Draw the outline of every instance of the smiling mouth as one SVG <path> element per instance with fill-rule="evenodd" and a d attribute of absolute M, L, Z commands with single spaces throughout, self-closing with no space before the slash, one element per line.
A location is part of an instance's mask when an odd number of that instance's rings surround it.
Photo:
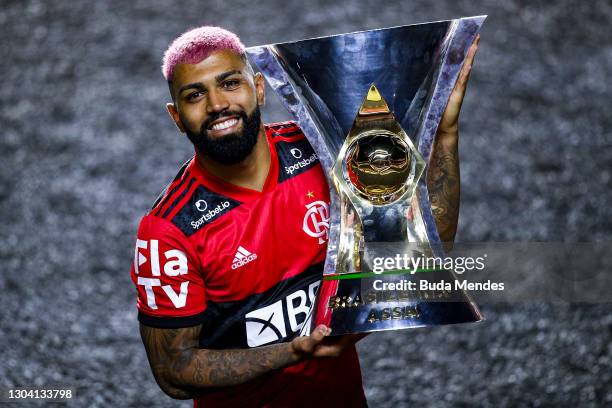
<path fill-rule="evenodd" d="M 239 118 L 232 117 L 221 121 L 214 124 L 209 127 L 210 130 L 213 130 L 218 131 L 227 129 L 234 126 L 238 123 L 239 119 Z"/>

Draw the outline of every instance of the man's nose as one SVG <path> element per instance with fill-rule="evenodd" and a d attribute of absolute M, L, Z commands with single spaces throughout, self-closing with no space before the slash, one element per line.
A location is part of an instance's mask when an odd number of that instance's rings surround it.
<path fill-rule="evenodd" d="M 211 113 L 220 112 L 228 108 L 229 107 L 229 103 L 223 92 L 218 91 L 214 90 L 208 93 L 207 113 Z"/>

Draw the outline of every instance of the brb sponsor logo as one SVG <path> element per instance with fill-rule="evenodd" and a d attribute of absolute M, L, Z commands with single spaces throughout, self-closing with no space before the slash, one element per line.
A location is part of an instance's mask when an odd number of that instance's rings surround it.
<path fill-rule="evenodd" d="M 195 230 L 199 229 L 204 223 L 209 221 L 227 209 L 230 205 L 230 201 L 224 201 L 216 206 L 215 208 L 209 210 L 198 219 L 191 222 L 191 227 Z M 209 207 L 205 200 L 198 200 L 195 204 L 197 211 L 204 212 Z"/>
<path fill-rule="evenodd" d="M 310 325 L 310 308 L 314 304 L 316 291 L 321 281 L 317 281 L 310 284 L 306 290 L 298 290 L 288 295 L 285 299 L 281 299 L 272 304 L 250 312 L 245 315 L 247 341 L 248 347 L 254 347 L 282 340 L 289 336 L 299 332 L 304 327 Z"/>
<path fill-rule="evenodd" d="M 306 234 L 314 238 L 318 238 L 318 243 L 322 244 L 326 242 L 328 237 L 329 223 L 329 208 L 327 203 L 319 200 L 320 201 L 315 201 L 306 205 L 307 211 L 303 220 L 303 229 Z"/>
<path fill-rule="evenodd" d="M 164 293 L 168 296 L 175 308 L 181 308 L 185 306 L 188 292 L 189 281 L 183 281 L 180 286 L 178 294 L 171 285 L 161 285 L 161 279 L 156 277 L 161 277 L 161 258 L 159 252 L 159 241 L 153 239 L 149 241 L 137 239 L 134 256 L 134 271 L 136 275 L 140 274 L 142 266 L 146 264 L 146 271 L 150 270 L 152 277 L 146 277 L 138 276 L 137 283 L 139 285 L 144 286 L 146 296 L 147 304 L 150 309 L 157 309 L 156 297 L 153 288 L 161 286 Z M 165 260 L 163 267 L 163 273 L 170 277 L 188 274 L 188 265 L 186 253 L 176 249 L 171 249 L 163 253 Z M 148 250 L 149 259 L 140 250 Z"/>
<path fill-rule="evenodd" d="M 288 166 L 285 166 L 285 170 L 287 174 L 292 175 L 296 171 L 300 169 L 304 168 L 315 162 L 319 157 L 314 153 L 308 157 L 298 161 L 292 165 Z M 298 159 L 302 157 L 302 151 L 296 148 L 292 148 L 290 152 L 294 158 Z"/>

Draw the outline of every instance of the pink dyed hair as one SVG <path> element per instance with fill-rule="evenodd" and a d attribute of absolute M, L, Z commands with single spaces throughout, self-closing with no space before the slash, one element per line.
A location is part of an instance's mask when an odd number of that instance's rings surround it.
<path fill-rule="evenodd" d="M 212 52 L 220 50 L 231 50 L 243 56 L 245 53 L 245 48 L 238 36 L 231 32 L 222 28 L 213 26 L 203 26 L 198 28 L 192 29 L 184 33 L 173 41 L 165 52 L 163 59 L 162 72 L 167 81 L 171 81 L 176 65 L 183 63 L 190 64 L 194 64 L 198 63 L 209 56 Z"/>

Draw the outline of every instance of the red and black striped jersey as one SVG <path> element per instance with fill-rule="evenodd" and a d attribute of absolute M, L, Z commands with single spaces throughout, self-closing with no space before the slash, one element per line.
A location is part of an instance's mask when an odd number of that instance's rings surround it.
<path fill-rule="evenodd" d="M 309 327 L 309 312 L 321 280 L 329 224 L 329 193 L 326 180 L 316 154 L 297 125 L 291 121 L 264 126 L 272 160 L 262 192 L 230 184 L 208 172 L 192 157 L 156 201 L 152 209 L 141 221 L 138 232 L 131 275 L 138 292 L 137 302 L 139 322 L 152 327 L 177 328 L 202 324 L 200 347 L 212 349 L 247 348 L 289 341 Z M 339 406 L 365 403 L 357 352 L 353 347 L 337 359 L 315 359 L 291 366 L 242 385 L 209 393 L 196 400 L 196 405 L 295 406 L 328 403 Z"/>

